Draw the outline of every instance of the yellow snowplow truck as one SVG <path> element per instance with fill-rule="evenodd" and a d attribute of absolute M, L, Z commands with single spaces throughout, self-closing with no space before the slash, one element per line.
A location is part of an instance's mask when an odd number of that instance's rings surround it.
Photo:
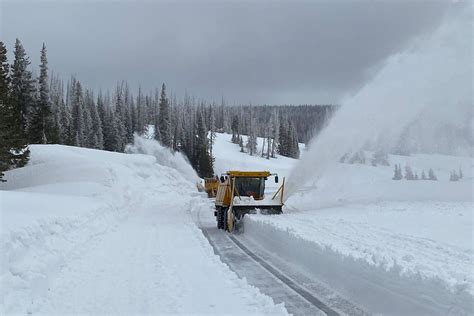
<path fill-rule="evenodd" d="M 216 196 L 219 184 L 219 180 L 217 176 L 214 178 L 204 178 L 204 188 L 209 198 L 212 198 Z"/>
<path fill-rule="evenodd" d="M 282 184 L 274 194 L 270 196 L 265 196 L 265 182 L 270 177 L 274 177 L 275 183 L 278 183 L 278 175 L 265 171 L 229 171 L 220 176 L 220 182 L 217 191 L 215 206 L 216 210 L 214 214 L 216 218 L 218 228 L 233 232 L 245 214 L 259 212 L 263 214 L 281 214 L 283 205 L 284 183 L 284 178 Z"/>

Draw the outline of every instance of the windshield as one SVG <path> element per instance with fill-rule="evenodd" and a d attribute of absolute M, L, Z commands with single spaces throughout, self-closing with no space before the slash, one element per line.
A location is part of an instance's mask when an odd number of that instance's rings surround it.
<path fill-rule="evenodd" d="M 255 198 L 255 199 L 259 199 L 263 198 L 265 186 L 265 178 L 237 177 L 235 179 L 235 188 L 236 192 L 235 195 L 246 196 L 251 196 Z"/>

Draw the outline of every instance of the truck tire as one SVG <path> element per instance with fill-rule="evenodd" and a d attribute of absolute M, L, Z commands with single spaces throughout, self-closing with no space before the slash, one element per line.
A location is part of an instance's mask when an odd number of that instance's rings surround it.
<path fill-rule="evenodd" d="M 217 228 L 219 229 L 223 229 L 225 228 L 224 223 L 225 225 L 224 214 L 224 210 L 221 208 L 220 207 L 217 211 Z"/>
<path fill-rule="evenodd" d="M 227 208 L 223 210 L 223 218 L 222 216 L 223 227 L 222 229 L 226 231 L 227 231 L 228 228 L 227 225 L 228 208 Z"/>

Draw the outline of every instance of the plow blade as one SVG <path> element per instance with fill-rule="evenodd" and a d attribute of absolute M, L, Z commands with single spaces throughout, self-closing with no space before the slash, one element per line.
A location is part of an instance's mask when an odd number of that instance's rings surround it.
<path fill-rule="evenodd" d="M 281 214 L 282 212 L 282 205 L 247 205 L 243 206 L 237 205 L 233 205 L 232 209 L 236 219 L 240 219 L 246 214 L 261 214 L 266 215 Z"/>

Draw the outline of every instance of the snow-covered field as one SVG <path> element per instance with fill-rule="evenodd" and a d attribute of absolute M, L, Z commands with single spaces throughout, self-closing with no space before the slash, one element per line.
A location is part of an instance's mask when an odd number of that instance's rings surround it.
<path fill-rule="evenodd" d="M 379 275 L 385 273 L 390 279 L 399 278 L 398 282 L 407 286 L 400 291 L 409 292 L 417 287 L 431 290 L 435 287 L 445 294 L 451 293 L 465 304 L 471 302 L 474 291 L 473 205 L 472 158 L 437 155 L 422 155 L 402 156 L 390 155 L 389 160 L 391 166 L 372 166 L 369 161 L 365 164 L 334 163 L 320 179 L 308 179 L 308 183 L 289 198 L 283 215 L 274 216 L 254 215 L 246 217 L 245 228 L 246 236 L 295 264 L 306 264 L 308 269 L 315 268 L 315 263 L 305 263 L 305 257 L 311 249 L 346 264 L 341 266 L 351 270 L 352 266 L 359 265 Z M 219 134 L 216 148 L 216 164 L 220 169 L 230 168 L 269 169 L 288 176 L 297 160 L 281 157 L 268 161 L 264 158 L 238 153 L 239 146 L 230 143 L 230 135 Z M 439 181 L 422 181 L 392 180 L 394 164 L 400 164 L 402 169 L 407 165 L 420 175 L 423 170 L 427 173 L 432 167 Z M 449 181 L 450 171 L 463 169 L 464 178 L 457 182 Z M 294 249 L 303 248 L 299 256 Z M 352 293 L 343 293 L 349 297 Z"/>
<path fill-rule="evenodd" d="M 45 145 L 31 146 L 31 161 L 27 167 L 7 172 L 8 183 L 1 185 L 1 231 L 0 242 L 1 264 L 0 277 L 1 291 L 0 314 L 25 313 L 57 314 L 62 315 L 74 313 L 89 314 L 221 313 L 236 312 L 247 314 L 287 314 L 284 306 L 274 304 L 272 300 L 236 276 L 214 253 L 207 241 L 193 221 L 190 209 L 209 206 L 205 198 L 197 193 L 195 185 L 197 177 L 181 156 L 174 156 L 151 141 L 141 140 L 130 151 L 148 154 L 120 154 L 65 146 Z"/>

